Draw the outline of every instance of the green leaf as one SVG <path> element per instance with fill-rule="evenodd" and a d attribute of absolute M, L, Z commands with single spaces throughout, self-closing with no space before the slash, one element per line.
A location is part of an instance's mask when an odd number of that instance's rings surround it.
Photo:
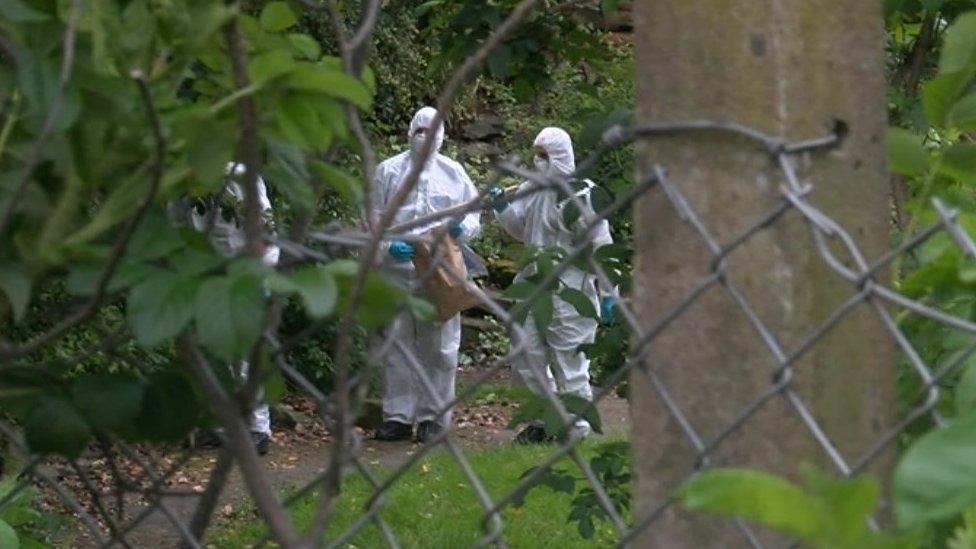
<path fill-rule="evenodd" d="M 803 472 L 806 486 L 810 495 L 820 501 L 825 516 L 822 535 L 831 540 L 833 544 L 839 547 L 858 547 L 865 537 L 870 536 L 867 521 L 874 509 L 877 500 L 878 490 L 877 480 L 867 476 L 861 476 L 850 479 L 833 477 L 811 467 L 805 467 Z"/>
<path fill-rule="evenodd" d="M 283 51 L 278 50 L 268 51 L 255 56 L 249 62 L 249 74 L 255 84 L 262 84 L 275 78 L 292 72 L 298 65 L 291 55 Z"/>
<path fill-rule="evenodd" d="M 411 295 L 407 295 L 406 300 L 407 305 L 412 315 L 418 319 L 427 322 L 431 322 L 435 319 L 436 313 L 435 307 L 428 300 Z"/>
<path fill-rule="evenodd" d="M 553 314 L 553 293 L 545 292 L 540 296 L 536 302 L 532 304 L 531 311 L 531 315 L 540 334 L 545 334 L 551 322 Z"/>
<path fill-rule="evenodd" d="M 345 200 L 351 204 L 356 205 L 361 203 L 363 198 L 363 186 L 360 180 L 352 176 L 343 170 L 319 160 L 314 160 L 310 162 L 311 170 L 328 185 L 338 193 Z"/>
<path fill-rule="evenodd" d="M 51 15 L 37 10 L 21 0 L 0 0 L 0 16 L 3 19 L 12 23 L 37 23 L 47 21 L 51 19 Z"/>
<path fill-rule="evenodd" d="M 144 393 L 144 386 L 136 379 L 129 376 L 102 374 L 82 377 L 74 382 L 71 393 L 73 403 L 90 425 L 96 429 L 108 431 L 117 431 L 128 426 L 140 414 Z"/>
<path fill-rule="evenodd" d="M 888 159 L 889 168 L 896 173 L 907 176 L 917 176 L 925 174 L 928 170 L 929 164 L 929 156 L 922 144 L 921 138 L 902 128 L 889 128 L 887 137 Z"/>
<path fill-rule="evenodd" d="M 314 318 L 323 318 L 334 312 L 338 299 L 338 285 L 333 275 L 323 265 L 308 265 L 296 269 L 287 280 L 292 286 L 293 290 L 299 294 L 309 315 Z M 282 274 L 279 278 L 285 278 Z"/>
<path fill-rule="evenodd" d="M 939 63 L 939 74 L 945 74 L 972 69 L 976 63 L 976 12 L 970 12 L 959 16 L 945 32 L 945 36 Z"/>
<path fill-rule="evenodd" d="M 368 90 L 362 82 L 340 70 L 321 66 L 311 66 L 306 64 L 301 66 L 292 73 L 287 82 L 289 86 L 296 90 L 315 92 L 346 100 L 364 111 L 369 109 L 371 102 L 371 98 Z"/>
<path fill-rule="evenodd" d="M 579 314 L 585 317 L 597 319 L 598 317 L 597 311 L 591 299 L 583 292 L 574 288 L 566 288 L 559 292 L 559 298 L 573 306 Z"/>
<path fill-rule="evenodd" d="M 939 75 L 927 82 L 922 89 L 922 107 L 926 118 L 932 125 L 944 128 L 947 116 L 971 76 L 971 72 L 956 72 Z"/>
<path fill-rule="evenodd" d="M 800 488 L 784 479 L 764 472 L 746 469 L 723 468 L 706 470 L 683 483 L 676 491 L 676 495 L 689 510 L 706 511 L 732 517 L 738 517 L 793 534 L 804 539 L 812 539 L 819 533 L 820 525 L 817 520 L 817 506 Z"/>
<path fill-rule="evenodd" d="M 15 322 L 20 322 L 25 314 L 30 300 L 32 284 L 30 278 L 26 275 L 22 269 L 14 265 L 8 265 L 4 266 L 0 266 L 0 288 L 6 296 L 11 308 Z"/>
<path fill-rule="evenodd" d="M 0 547 L 8 549 L 20 549 L 20 544 L 19 537 L 16 531 L 4 520 L 0 519 Z"/>
<path fill-rule="evenodd" d="M 947 176 L 957 180 L 962 183 L 970 185 L 976 185 L 976 143 L 955 143 L 944 150 L 940 167 L 940 171 Z"/>
<path fill-rule="evenodd" d="M 590 189 L 590 202 L 594 211 L 598 213 L 610 207 L 614 201 L 613 195 L 605 188 L 597 185 Z"/>
<path fill-rule="evenodd" d="M 198 180 L 207 191 L 214 191 L 220 189 L 224 181 L 226 166 L 233 159 L 236 135 L 233 120 L 218 120 L 211 117 L 197 117 L 192 122 L 192 126 L 187 132 L 186 155 L 189 166 Z"/>
<path fill-rule="evenodd" d="M 503 44 L 490 54 L 487 61 L 488 68 L 492 76 L 499 79 L 504 79 L 508 77 L 512 56 L 512 48 L 506 44 Z"/>
<path fill-rule="evenodd" d="M 551 406 L 544 396 L 540 395 L 530 394 L 522 401 L 517 409 L 512 415 L 506 427 L 508 429 L 513 429 L 522 424 L 532 422 L 543 418 L 547 412 L 551 411 Z"/>
<path fill-rule="evenodd" d="M 160 258 L 183 247 L 185 242 L 160 209 L 152 209 L 144 218 L 134 232 L 126 250 L 128 259 L 147 261 Z"/>
<path fill-rule="evenodd" d="M 311 102 L 314 97 L 294 96 L 284 96 L 277 102 L 274 110 L 276 123 L 281 134 L 293 143 L 314 151 L 327 149 L 332 141 L 332 133 L 328 126 L 320 122 L 317 110 Z"/>
<path fill-rule="evenodd" d="M 439 6 L 443 4 L 445 0 L 430 0 L 414 8 L 413 15 L 417 18 L 421 18 L 429 12 L 434 8 Z"/>
<path fill-rule="evenodd" d="M 393 320 L 400 307 L 404 302 L 407 292 L 376 273 L 370 273 L 367 277 L 359 309 L 357 313 L 359 321 L 367 327 L 374 328 L 384 326 Z"/>
<path fill-rule="evenodd" d="M 81 112 L 81 97 L 79 91 L 69 84 L 62 94 L 60 87 L 60 64 L 44 54 L 26 49 L 20 49 L 17 61 L 18 85 L 27 102 L 29 108 L 28 115 L 31 121 L 31 131 L 39 133 L 59 95 L 61 96 L 53 128 L 57 132 L 62 132 L 72 127 Z"/>
<path fill-rule="evenodd" d="M 590 424 L 594 432 L 601 434 L 603 433 L 602 426 L 602 421 L 597 408 L 592 402 L 587 399 L 577 395 L 571 394 L 558 395 L 569 413 L 583 418 Z"/>
<path fill-rule="evenodd" d="M 511 299 L 523 300 L 528 298 L 535 289 L 536 285 L 534 283 L 526 281 L 520 281 L 509 286 L 504 292 L 504 296 Z"/>
<path fill-rule="evenodd" d="M 277 32 L 289 28 L 297 23 L 297 18 L 286 2 L 280 1 L 268 3 L 264 8 L 260 16 L 261 27 L 265 30 L 272 32 Z"/>
<path fill-rule="evenodd" d="M 976 414 L 972 412 L 949 423 L 946 427 L 932 431 L 916 441 L 903 456 L 895 471 L 892 490 L 896 520 L 900 528 L 907 529 L 956 516 L 964 509 L 976 503 L 976 443 Z"/>
<path fill-rule="evenodd" d="M 206 274 L 214 271 L 224 265 L 228 259 L 216 253 L 208 244 L 206 247 L 188 246 L 167 258 L 169 262 L 177 272 L 185 276 L 194 276 Z"/>
<path fill-rule="evenodd" d="M 571 228 L 575 225 L 582 215 L 582 212 L 574 201 L 567 201 L 562 208 L 562 222 L 564 227 Z"/>
<path fill-rule="evenodd" d="M 277 404 L 287 392 L 287 385 L 280 371 L 276 370 L 267 376 L 264 386 L 264 394 L 263 401 L 269 404 Z"/>
<path fill-rule="evenodd" d="M 55 453 L 70 458 L 77 457 L 86 448 L 91 435 L 90 428 L 78 412 L 64 400 L 50 396 L 41 396 L 29 413 L 24 424 L 25 438 L 32 452 L 41 453 Z"/>
<path fill-rule="evenodd" d="M 79 263 L 70 272 L 66 283 L 67 289 L 71 294 L 81 296 L 89 296 L 94 294 L 97 284 L 107 265 L 103 263 L 92 264 L 88 263 Z M 117 267 L 106 288 L 107 293 L 117 292 L 140 282 L 156 271 L 154 267 L 148 264 L 123 261 Z"/>
<path fill-rule="evenodd" d="M 179 334 L 190 320 L 193 314 L 193 306 L 199 281 L 193 279 L 185 278 L 168 271 L 160 271 L 133 288 L 129 295 L 126 309 L 128 323 L 138 341 L 144 346 L 153 346 L 170 339 Z"/>
<path fill-rule="evenodd" d="M 288 35 L 288 40 L 296 51 L 305 58 L 313 61 L 318 60 L 321 55 L 321 46 L 313 37 L 306 34 L 298 33 L 292 33 Z"/>
<path fill-rule="evenodd" d="M 286 198 L 290 206 L 300 213 L 311 213 L 315 204 L 315 195 L 308 182 L 310 175 L 306 166 L 304 153 L 297 147 L 287 142 L 267 139 L 269 164 L 265 170 L 267 177 Z"/>
<path fill-rule="evenodd" d="M 261 335 L 264 326 L 265 314 L 265 302 L 263 298 L 261 281 L 257 276 L 247 274 L 234 277 L 215 277 L 208 279 L 201 284 L 197 293 L 195 312 L 196 329 L 203 346 L 220 358 L 229 362 L 238 361 L 247 357 L 249 352 Z"/>
<path fill-rule="evenodd" d="M 963 416 L 976 411 L 976 358 L 971 357 L 967 360 L 967 364 L 960 377 L 954 393 L 954 402 L 957 416 Z"/>
<path fill-rule="evenodd" d="M 171 370 L 165 370 L 153 374 L 148 378 L 141 411 L 137 422 L 138 428 L 134 433 L 138 438 L 155 442 L 178 441 L 200 422 L 202 411 L 201 404 L 193 388 L 185 377 Z"/>
<path fill-rule="evenodd" d="M 140 167 L 121 180 L 102 203 L 97 212 L 92 216 L 90 222 L 70 236 L 65 243 L 68 247 L 83 244 L 100 235 L 117 224 L 130 217 L 140 200 L 144 199 L 149 188 L 149 179 L 145 167 Z"/>
<path fill-rule="evenodd" d="M 962 98 L 953 105 L 947 116 L 947 125 L 962 131 L 972 130 L 976 130 L 976 93 L 971 93 Z"/>
<path fill-rule="evenodd" d="M 601 0 L 601 10 L 605 16 L 606 15 L 615 12 L 618 8 L 621 0 Z"/>

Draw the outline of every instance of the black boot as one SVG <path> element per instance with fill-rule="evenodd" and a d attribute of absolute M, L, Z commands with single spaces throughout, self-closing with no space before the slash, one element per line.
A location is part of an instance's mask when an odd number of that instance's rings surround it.
<path fill-rule="evenodd" d="M 423 421 L 418 425 L 416 441 L 422 444 L 434 438 L 443 430 L 440 425 L 433 421 Z"/>
<path fill-rule="evenodd" d="M 259 455 L 263 456 L 268 453 L 270 442 L 270 438 L 268 434 L 255 431 L 250 432 L 251 439 Z"/>
<path fill-rule="evenodd" d="M 413 429 L 411 425 L 389 420 L 384 422 L 377 430 L 374 439 L 382 441 L 400 441 L 411 439 Z"/>
<path fill-rule="evenodd" d="M 196 449 L 209 450 L 215 450 L 221 448 L 224 442 L 218 432 L 214 430 L 202 430 L 195 433 L 192 439 L 188 442 L 187 447 L 191 447 Z"/>
<path fill-rule="evenodd" d="M 556 437 L 547 433 L 546 429 L 541 424 L 530 424 L 517 434 L 514 441 L 517 444 L 538 444 L 547 443 L 555 441 Z"/>

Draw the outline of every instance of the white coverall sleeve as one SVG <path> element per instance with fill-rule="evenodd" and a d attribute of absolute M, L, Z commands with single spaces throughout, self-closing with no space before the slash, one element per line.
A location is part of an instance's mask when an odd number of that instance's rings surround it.
<path fill-rule="evenodd" d="M 257 181 L 258 198 L 262 211 L 265 228 L 272 228 L 272 209 L 270 201 L 267 194 L 267 189 L 264 180 L 259 177 Z M 274 266 L 278 264 L 280 256 L 280 248 L 276 245 L 270 244 L 266 246 L 262 261 L 265 265 Z"/>
<path fill-rule="evenodd" d="M 524 205 L 522 200 L 516 200 L 509 203 L 507 207 L 500 212 L 496 212 L 496 218 L 506 232 L 514 238 L 522 242 L 526 241 L 525 230 L 525 226 Z M 522 191 L 526 185 L 523 184 L 518 187 L 518 191 Z"/>
<path fill-rule="evenodd" d="M 460 199 L 459 203 L 466 203 L 477 198 L 479 194 L 475 186 L 463 167 L 457 163 L 457 176 L 462 187 L 460 195 Z M 470 240 L 476 237 L 480 230 L 480 211 L 476 210 L 465 215 L 461 221 L 462 234 L 460 238 L 466 240 Z"/>
<path fill-rule="evenodd" d="M 386 161 L 376 167 L 373 179 L 370 197 L 370 204 L 367 205 L 369 221 L 371 225 L 375 225 L 381 218 L 386 206 L 389 183 L 389 171 Z"/>

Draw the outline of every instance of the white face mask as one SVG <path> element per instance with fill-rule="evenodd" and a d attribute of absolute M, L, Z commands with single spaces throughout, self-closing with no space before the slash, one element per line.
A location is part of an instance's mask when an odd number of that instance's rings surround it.
<path fill-rule="evenodd" d="M 549 166 L 549 161 L 538 156 L 533 156 L 533 160 L 536 170 L 542 173 L 547 173 Z"/>
<path fill-rule="evenodd" d="M 409 146 L 411 151 L 414 155 L 418 155 L 422 151 L 426 138 L 426 134 L 416 134 L 410 138 L 409 142 Z"/>

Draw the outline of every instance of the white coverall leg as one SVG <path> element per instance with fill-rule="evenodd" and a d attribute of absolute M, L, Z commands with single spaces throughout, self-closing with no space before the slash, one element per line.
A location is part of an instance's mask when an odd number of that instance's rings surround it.
<path fill-rule="evenodd" d="M 386 332 L 410 351 L 429 378 L 437 397 L 432 397 L 403 352 L 394 345 L 384 358 L 385 388 L 383 403 L 384 420 L 408 424 L 433 420 L 443 427 L 450 424 L 450 413 L 437 417 L 439 409 L 454 398 L 456 373 L 461 332 L 460 314 L 440 325 L 419 321 L 407 312 L 402 312 Z M 455 161 L 437 152 L 443 143 L 444 127 L 430 128 L 437 110 L 425 106 L 415 114 L 408 131 L 410 150 L 386 160 L 377 167 L 372 193 L 371 218 L 374 222 L 380 218 L 388 203 L 397 193 L 415 162 L 423 162 L 423 168 L 415 186 L 395 214 L 393 225 L 414 220 L 469 201 L 479 195 L 463 167 Z M 409 289 L 417 285 L 416 273 L 411 262 L 399 263 L 384 255 L 384 270 L 396 281 Z M 475 211 L 461 217 L 459 239 L 470 239 L 476 236 L 480 228 L 479 212 Z M 434 151 L 424 160 L 418 158 L 424 140 L 431 130 L 435 132 Z M 435 222 L 411 229 L 410 234 L 422 234 L 437 226 L 452 221 L 445 217 Z"/>
<path fill-rule="evenodd" d="M 453 400 L 455 393 L 455 382 L 461 335 L 460 315 L 456 315 L 441 325 L 416 320 L 408 311 L 402 311 L 388 331 L 388 336 L 401 343 L 409 350 L 426 374 L 435 392 L 432 396 L 405 353 L 394 345 L 387 356 L 385 367 L 386 390 L 383 401 L 383 419 L 408 424 L 415 422 L 434 421 L 441 425 L 448 425 L 452 417 L 449 409 L 445 415 L 437 416 L 443 405 Z M 412 278 L 398 272 L 400 283 L 408 283 Z"/>
<path fill-rule="evenodd" d="M 544 338 L 540 338 L 534 320 L 530 317 L 519 326 L 526 332 L 528 340 L 525 353 L 517 356 L 513 361 L 513 367 L 518 377 L 535 393 L 542 394 L 545 388 L 533 372 L 541 372 L 546 379 L 549 388 L 559 394 L 572 394 L 588 399 L 592 399 L 589 370 L 590 361 L 583 352 L 578 350 L 580 345 L 593 342 L 597 328 L 597 322 L 593 319 L 581 317 L 573 306 L 555 296 L 553 317 L 545 334 Z"/>
<path fill-rule="evenodd" d="M 234 257 L 240 254 L 246 245 L 246 236 L 236 220 L 225 220 L 220 212 L 197 212 L 193 209 L 189 215 L 189 225 L 199 232 L 207 232 L 211 244 L 218 253 L 227 257 Z M 252 411 L 249 421 L 250 431 L 271 435 L 269 406 L 263 402 L 263 390 L 256 395 L 258 403 Z M 236 180 L 246 173 L 245 165 L 231 161 L 226 168 L 228 179 L 223 190 L 236 200 L 237 204 L 242 204 L 244 200 L 244 191 Z M 258 199 L 266 221 L 270 219 L 271 205 L 264 180 L 259 176 L 257 180 Z M 265 265 L 274 266 L 279 262 L 280 248 L 273 246 L 266 246 L 262 261 Z M 248 379 L 249 367 L 247 361 L 242 361 L 238 366 L 237 373 L 244 380 Z"/>

